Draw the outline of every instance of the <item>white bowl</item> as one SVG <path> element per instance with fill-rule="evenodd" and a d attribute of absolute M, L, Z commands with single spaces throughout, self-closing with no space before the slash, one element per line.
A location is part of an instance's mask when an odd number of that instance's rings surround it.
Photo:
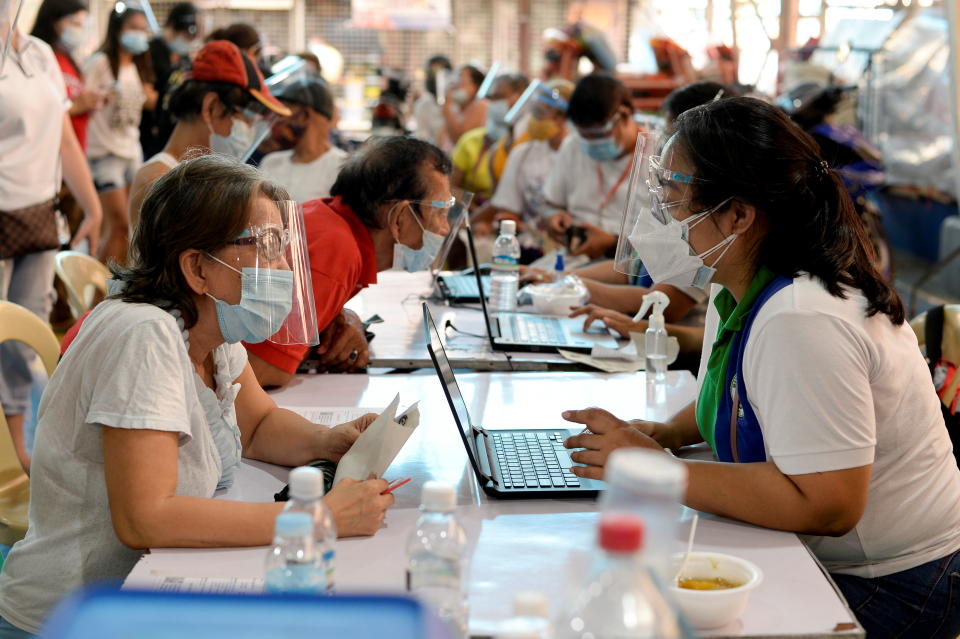
<path fill-rule="evenodd" d="M 569 316 L 571 307 L 582 305 L 583 297 L 580 293 L 559 294 L 550 290 L 546 287 L 541 288 L 537 287 L 530 287 L 530 293 L 533 305 L 536 311 L 541 314 L 563 316 Z"/>
<path fill-rule="evenodd" d="M 763 581 L 763 572 L 753 563 L 738 557 L 721 553 L 707 552 L 691 552 L 683 577 L 709 579 L 718 578 L 741 583 L 740 587 L 718 590 L 694 590 L 678 587 L 675 582 L 670 585 L 669 590 L 680 610 L 692 627 L 699 630 L 711 629 L 724 626 L 739 618 L 745 609 L 751 591 Z M 678 553 L 672 556 L 674 575 L 679 568 L 683 558 L 683 553 Z"/>

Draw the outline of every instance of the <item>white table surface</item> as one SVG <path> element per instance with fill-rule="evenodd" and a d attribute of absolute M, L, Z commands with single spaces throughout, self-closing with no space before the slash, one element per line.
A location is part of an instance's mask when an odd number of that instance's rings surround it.
<path fill-rule="evenodd" d="M 426 347 L 421 303 L 426 300 L 439 328 L 449 319 L 462 333 L 451 332 L 445 342 L 448 356 L 456 367 L 478 370 L 537 370 L 580 370 L 583 366 L 570 361 L 555 353 L 510 353 L 509 359 L 504 353 L 492 351 L 485 330 L 482 313 L 478 304 L 453 306 L 437 299 L 428 299 L 432 292 L 432 279 L 427 271 L 414 273 L 387 271 L 378 274 L 378 283 L 362 291 L 347 303 L 346 307 L 356 312 L 364 320 L 375 314 L 381 315 L 385 322 L 369 327 L 376 337 L 370 344 L 370 367 L 406 369 L 431 368 L 431 363 Z M 578 334 L 583 338 L 590 339 L 590 334 Z M 577 322 L 570 321 L 571 325 L 583 326 Z"/>
<path fill-rule="evenodd" d="M 435 374 L 366 376 L 299 376 L 291 386 L 273 394 L 281 406 L 384 406 L 400 391 L 403 406 L 420 399 L 422 422 L 386 475 L 415 479 L 397 491 L 397 506 L 389 512 L 384 528 L 371 538 L 337 541 L 337 584 L 340 591 L 396 592 L 404 589 L 405 543 L 418 515 L 419 489 L 427 479 L 441 479 L 458 485 L 458 514 L 468 534 L 471 556 L 470 576 L 471 634 L 484 637 L 508 614 L 514 593 L 533 588 L 549 595 L 553 615 L 561 610 L 569 591 L 578 587 L 578 573 L 592 549 L 597 514 L 595 501 L 587 499 L 501 501 L 487 498 L 478 488 Z M 696 548 L 739 555 L 756 563 L 765 572 L 765 580 L 753 593 L 742 619 L 707 636 L 795 637 L 864 636 L 853 617 L 807 549 L 794 534 L 768 530 L 712 516 L 703 517 L 698 528 Z M 666 385 L 649 394 L 644 375 L 608 375 L 588 373 L 474 373 L 458 377 L 473 416 L 487 427 L 562 427 L 561 410 L 598 404 L 625 418 L 667 419 L 693 399 L 696 383 L 688 372 L 671 372 Z M 264 548 L 236 549 L 158 549 L 143 557 L 125 581 L 128 587 L 146 586 L 165 576 L 250 578 L 262 576 Z M 220 497 L 267 502 L 284 485 L 287 469 L 245 460 L 232 488 Z M 689 524 L 686 519 L 679 528 L 676 541 L 678 551 L 684 546 Z M 853 624 L 853 630 L 834 631 L 838 624 Z"/>

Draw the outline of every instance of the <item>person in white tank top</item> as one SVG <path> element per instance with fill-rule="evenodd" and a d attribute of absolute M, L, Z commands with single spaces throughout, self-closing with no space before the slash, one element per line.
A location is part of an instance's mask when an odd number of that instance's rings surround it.
<path fill-rule="evenodd" d="M 269 111 L 287 117 L 291 112 L 270 94 L 259 71 L 248 61 L 234 44 L 226 41 L 213 41 L 204 46 L 196 57 L 190 78 L 174 91 L 170 98 L 169 110 L 177 123 L 163 151 L 150 158 L 138 171 L 132 184 L 129 208 L 131 228 L 137 224 L 141 205 L 153 183 L 176 166 L 182 160 L 212 152 L 239 157 L 253 142 L 253 124 Z"/>

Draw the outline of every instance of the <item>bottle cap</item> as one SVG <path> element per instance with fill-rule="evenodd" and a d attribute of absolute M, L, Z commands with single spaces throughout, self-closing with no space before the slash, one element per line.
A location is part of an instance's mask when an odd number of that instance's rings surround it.
<path fill-rule="evenodd" d="M 312 536 L 313 530 L 313 521 L 311 516 L 305 512 L 283 512 L 277 516 L 275 526 L 275 534 L 278 536 Z"/>
<path fill-rule="evenodd" d="M 437 512 L 454 512 L 456 504 L 456 494 L 454 489 L 451 485 L 436 481 L 427 481 L 422 488 L 421 507 L 425 510 Z"/>
<path fill-rule="evenodd" d="M 565 269 L 565 265 L 564 254 L 562 251 L 557 251 L 556 259 L 555 260 L 554 271 L 558 273 L 562 273 Z"/>
<path fill-rule="evenodd" d="M 292 498 L 303 500 L 315 500 L 324 497 L 324 477 L 322 471 L 314 467 L 306 466 L 302 466 L 293 469 L 289 475 L 289 493 Z"/>
<path fill-rule="evenodd" d="M 683 463 L 671 456 L 658 452 L 636 448 L 615 450 L 608 459 L 604 479 L 613 487 L 626 492 L 662 497 L 678 501 L 684 497 L 687 481 L 687 470 Z M 605 496 L 611 494 L 608 489 Z"/>
<path fill-rule="evenodd" d="M 599 529 L 599 546 L 607 552 L 626 554 L 636 552 L 642 548 L 644 533 L 644 525 L 640 518 L 633 515 L 623 514 L 604 515 L 601 519 Z"/>
<path fill-rule="evenodd" d="M 522 591 L 515 596 L 513 603 L 513 615 L 516 617 L 532 617 L 549 619 L 549 601 L 544 593 L 537 591 Z"/>
<path fill-rule="evenodd" d="M 515 235 L 516 231 L 516 223 L 514 220 L 506 219 L 500 222 L 500 233 L 502 234 Z"/>

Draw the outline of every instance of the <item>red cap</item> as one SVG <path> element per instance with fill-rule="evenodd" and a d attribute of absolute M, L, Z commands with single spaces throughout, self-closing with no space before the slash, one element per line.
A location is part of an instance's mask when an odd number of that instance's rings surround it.
<path fill-rule="evenodd" d="M 622 514 L 606 515 L 601 518 L 599 529 L 599 543 L 601 548 L 611 553 L 634 553 L 642 548 L 644 534 L 644 526 L 642 520 L 635 516 Z"/>
<path fill-rule="evenodd" d="M 217 40 L 206 43 L 198 53 L 193 63 L 190 78 L 200 82 L 217 82 L 234 84 L 240 86 L 271 111 L 283 116 L 288 116 L 292 113 L 270 93 L 260 72 L 250 59 L 245 56 L 236 45 L 229 41 Z"/>

